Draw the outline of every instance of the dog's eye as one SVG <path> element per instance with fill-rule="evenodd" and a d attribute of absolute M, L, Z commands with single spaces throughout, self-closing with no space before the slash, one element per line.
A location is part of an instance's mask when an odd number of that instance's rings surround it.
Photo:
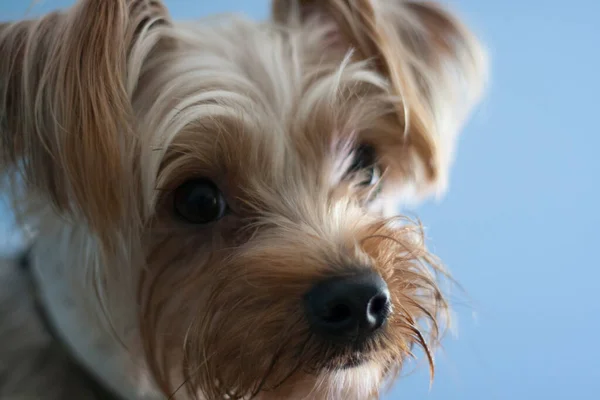
<path fill-rule="evenodd" d="M 361 180 L 357 183 L 361 186 L 371 186 L 375 184 L 379 181 L 381 173 L 376 161 L 377 158 L 375 149 L 369 145 L 361 145 L 356 149 L 353 162 L 348 171 L 352 175 L 356 174 Z"/>
<path fill-rule="evenodd" d="M 177 214 L 188 222 L 196 224 L 203 224 L 218 220 L 224 216 L 227 206 L 223 195 L 212 181 L 204 179 L 198 179 L 185 182 L 174 191 L 174 209 Z"/>

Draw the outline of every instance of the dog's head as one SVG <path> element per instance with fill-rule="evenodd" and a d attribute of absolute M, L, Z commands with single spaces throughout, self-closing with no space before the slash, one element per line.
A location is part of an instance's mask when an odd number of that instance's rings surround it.
<path fill-rule="evenodd" d="M 201 393 L 207 398 L 361 398 L 376 397 L 383 383 L 399 371 L 415 345 L 422 347 L 433 369 L 433 351 L 449 310 L 437 280 L 444 272 L 425 247 L 421 226 L 396 215 L 398 203 L 444 192 L 458 131 L 481 92 L 485 69 L 483 53 L 470 31 L 446 11 L 432 4 L 393 0 L 274 0 L 271 21 L 261 24 L 234 18 L 185 24 L 172 22 L 159 1 L 83 1 L 66 13 L 0 27 L 0 141 L 3 165 L 26 180 L 28 195 L 49 200 L 58 212 L 84 224 L 102 251 L 103 267 L 93 275 L 104 302 L 125 287 L 116 277 L 128 276 L 135 284 L 135 297 L 108 310 L 115 313 L 125 309 L 139 321 L 135 334 L 126 340 L 138 343 L 154 380 L 166 394 L 185 384 L 180 392 Z"/>

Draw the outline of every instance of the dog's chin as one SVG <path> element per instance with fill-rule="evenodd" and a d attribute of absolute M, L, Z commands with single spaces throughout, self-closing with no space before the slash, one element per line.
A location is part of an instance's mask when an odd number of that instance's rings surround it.
<path fill-rule="evenodd" d="M 356 368 L 375 361 L 375 353 L 372 348 L 378 343 L 379 335 L 371 337 L 354 337 L 350 339 L 347 338 L 343 341 L 349 341 L 349 344 L 341 344 L 334 341 L 330 341 L 331 350 L 328 353 L 328 358 L 325 362 L 325 370 L 330 371 L 341 371 Z"/>
<path fill-rule="evenodd" d="M 278 400 L 282 399 L 293 400 L 303 400 L 307 399 L 320 400 L 334 399 L 357 400 L 373 399 L 375 394 L 379 392 L 379 387 L 389 368 L 378 363 L 373 356 L 367 355 L 356 356 L 333 359 L 327 366 L 323 366 L 318 370 L 300 372 L 276 388 L 263 391 L 257 396 L 255 400 Z"/>
<path fill-rule="evenodd" d="M 354 353 L 336 356 L 326 361 L 325 365 L 324 370 L 331 372 L 336 371 L 341 371 L 355 368 L 360 367 L 372 361 L 373 359 L 372 355 L 367 352 L 352 352 Z"/>
<path fill-rule="evenodd" d="M 339 370 L 345 370 L 359 367 L 364 365 L 371 360 L 368 355 L 361 354 L 352 355 L 347 357 L 340 363 L 338 363 L 337 368 Z"/>

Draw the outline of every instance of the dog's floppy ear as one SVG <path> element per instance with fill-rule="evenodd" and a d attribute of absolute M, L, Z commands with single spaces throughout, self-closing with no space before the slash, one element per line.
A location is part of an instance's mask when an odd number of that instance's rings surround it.
<path fill-rule="evenodd" d="M 323 44 L 332 48 L 323 51 L 339 51 L 340 46 L 345 46 L 341 54 L 352 48 L 356 58 L 372 60 L 373 67 L 388 78 L 392 94 L 397 96 L 396 128 L 380 130 L 379 137 L 370 138 L 387 161 L 387 168 L 417 197 L 444 191 L 458 133 L 473 107 L 478 101 L 485 83 L 487 68 L 485 53 L 473 34 L 455 17 L 440 7 L 431 3 L 395 0 L 273 0 L 273 18 L 283 24 L 330 23 L 336 26 L 336 39 Z"/>
<path fill-rule="evenodd" d="M 91 229 L 104 234 L 126 213 L 133 186 L 131 154 L 134 137 L 130 96 L 131 80 L 128 58 L 136 44 L 157 26 L 167 21 L 166 9 L 157 0 L 83 0 L 64 12 L 56 12 L 39 19 L 0 24 L 0 172 L 14 172 L 27 189 L 49 199 L 62 214 L 82 216 Z"/>

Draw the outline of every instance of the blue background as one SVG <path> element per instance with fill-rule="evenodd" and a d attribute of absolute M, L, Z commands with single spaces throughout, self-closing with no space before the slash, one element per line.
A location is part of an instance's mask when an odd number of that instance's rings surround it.
<path fill-rule="evenodd" d="M 597 157 L 600 144 L 599 112 L 600 75 L 600 1 L 508 0 L 456 0 L 451 2 L 478 32 L 490 49 L 493 80 L 486 100 L 463 134 L 449 193 L 440 203 L 428 203 L 415 210 L 426 225 L 434 247 L 467 291 L 471 302 L 456 304 L 460 324 L 458 338 L 446 340 L 444 351 L 438 356 L 437 378 L 429 391 L 427 369 L 423 365 L 395 386 L 388 399 L 484 400 L 509 399 L 600 399 L 599 331 L 600 325 L 599 277 L 600 163 Z M 268 1 L 202 1 L 166 0 L 174 17 L 187 19 L 223 11 L 241 11 L 258 18 L 268 15 Z M 23 18 L 28 1 L 0 0 L 0 19 Z M 6 211 L 0 211 L 3 250 L 14 247 L 14 235 L 9 234 L 10 216 Z M 71 3 L 58 0 L 42 2 L 32 9 L 34 14 Z"/>

